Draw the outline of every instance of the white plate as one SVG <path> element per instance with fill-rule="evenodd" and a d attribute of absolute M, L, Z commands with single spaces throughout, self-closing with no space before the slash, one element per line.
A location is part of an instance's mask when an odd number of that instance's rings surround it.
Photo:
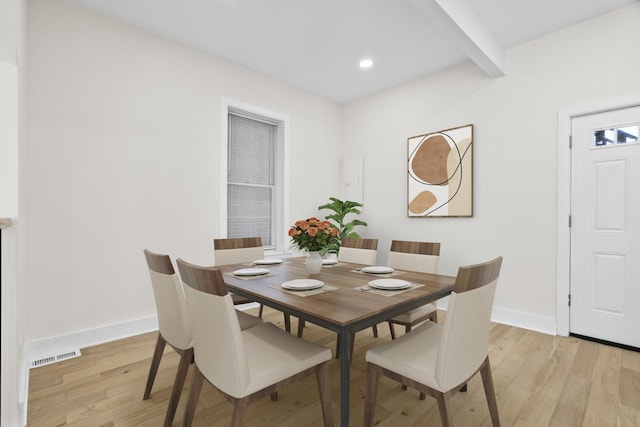
<path fill-rule="evenodd" d="M 369 286 L 375 288 L 379 289 L 392 290 L 396 290 L 405 289 L 411 286 L 411 283 L 403 280 L 395 279 L 378 279 L 369 282 Z"/>
<path fill-rule="evenodd" d="M 369 266 L 361 269 L 362 272 L 374 274 L 379 274 L 390 273 L 394 272 L 394 269 L 390 267 L 384 266 Z"/>
<path fill-rule="evenodd" d="M 295 279 L 282 283 L 282 288 L 290 290 L 309 290 L 319 288 L 324 286 L 324 282 L 318 280 L 310 279 Z"/>
<path fill-rule="evenodd" d="M 256 265 L 270 265 L 279 264 L 283 262 L 281 259 L 262 259 L 258 260 L 255 260 L 254 263 Z"/>
<path fill-rule="evenodd" d="M 339 262 L 335 259 L 323 259 L 322 262 L 323 265 L 334 265 L 338 263 Z"/>
<path fill-rule="evenodd" d="M 254 276 L 261 275 L 269 273 L 269 270 L 264 268 L 247 268 L 243 269 L 237 270 L 233 272 L 234 275 L 243 276 Z"/>

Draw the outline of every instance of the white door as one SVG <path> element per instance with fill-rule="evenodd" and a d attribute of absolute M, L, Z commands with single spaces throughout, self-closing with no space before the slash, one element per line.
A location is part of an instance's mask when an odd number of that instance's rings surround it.
<path fill-rule="evenodd" d="M 570 332 L 577 334 L 640 348 L 640 144 L 638 138 L 640 123 L 640 106 L 573 118 L 572 124 L 571 207 L 571 269 Z"/>

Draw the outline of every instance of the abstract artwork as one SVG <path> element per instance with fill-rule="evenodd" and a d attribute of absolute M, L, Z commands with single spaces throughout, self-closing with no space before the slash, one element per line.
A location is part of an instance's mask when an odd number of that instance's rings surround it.
<path fill-rule="evenodd" d="M 473 217 L 473 178 L 472 167 L 473 153 L 472 149 L 473 141 L 473 124 L 412 137 L 408 138 L 408 217 Z"/>

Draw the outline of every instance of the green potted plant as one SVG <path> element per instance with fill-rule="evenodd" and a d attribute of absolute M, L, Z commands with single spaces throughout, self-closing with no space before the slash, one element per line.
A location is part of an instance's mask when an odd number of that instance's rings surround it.
<path fill-rule="evenodd" d="M 333 211 L 332 214 L 325 216 L 325 219 L 332 221 L 333 225 L 338 229 L 337 239 L 329 244 L 327 251 L 331 252 L 335 252 L 339 251 L 341 241 L 345 238 L 360 238 L 359 234 L 352 230 L 357 226 L 367 226 L 367 223 L 358 219 L 353 219 L 345 223 L 345 217 L 350 214 L 361 214 L 362 203 L 350 201 L 343 201 L 334 197 L 330 197 L 331 202 L 318 207 L 319 210 L 327 209 Z"/>

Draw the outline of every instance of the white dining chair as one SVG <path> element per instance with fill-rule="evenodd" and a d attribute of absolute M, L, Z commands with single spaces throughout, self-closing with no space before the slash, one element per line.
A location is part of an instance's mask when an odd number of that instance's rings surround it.
<path fill-rule="evenodd" d="M 378 239 L 362 238 L 345 238 L 341 240 L 338 256 L 338 262 L 362 264 L 369 266 L 376 264 Z"/>
<path fill-rule="evenodd" d="M 438 274 L 440 249 L 441 243 L 392 240 L 387 265 L 397 270 L 406 270 L 427 273 Z M 429 303 L 390 319 L 388 322 L 392 340 L 396 338 L 394 324 L 405 326 L 405 333 L 411 332 L 412 327 L 427 320 L 437 323 L 437 308 L 435 303 Z"/>
<path fill-rule="evenodd" d="M 256 260 L 264 258 L 264 251 L 260 237 L 251 237 L 247 238 L 228 238 L 214 239 L 214 265 L 223 265 L 245 263 L 252 262 Z M 237 295 L 231 293 L 234 304 L 243 304 L 253 302 L 253 301 L 244 297 Z M 263 308 L 260 304 L 259 317 L 262 317 L 262 312 Z"/>
<path fill-rule="evenodd" d="M 214 239 L 214 262 L 216 266 L 233 264 L 250 263 L 264 258 L 264 251 L 261 237 L 249 237 L 245 238 L 226 238 Z M 247 298 L 231 293 L 234 304 L 237 305 L 254 302 Z M 284 317 L 285 328 L 289 333 L 291 329 L 290 315 L 283 313 Z M 262 318 L 264 306 L 260 303 L 258 316 Z"/>
<path fill-rule="evenodd" d="M 319 390 L 324 426 L 333 426 L 332 400 L 329 379 L 329 365 L 331 358 L 331 351 L 325 347 L 305 341 L 289 334 L 269 322 L 244 331 L 240 329 L 237 318 L 234 314 L 233 304 L 219 269 L 196 266 L 178 258 L 177 263 L 184 286 L 193 334 L 195 361 L 195 371 L 183 425 L 188 427 L 192 424 L 201 389 L 205 379 L 225 396 L 233 404 L 232 426 L 242 426 L 248 404 L 258 399 L 277 392 L 290 383 L 310 374 L 316 374 Z"/>
<path fill-rule="evenodd" d="M 190 322 L 188 317 L 186 301 L 181 282 L 168 255 L 154 253 L 145 249 L 144 252 L 150 276 L 157 311 L 159 331 L 143 397 L 143 401 L 149 399 L 164 350 L 167 343 L 181 356 L 164 422 L 165 427 L 171 426 L 177 408 L 188 369 L 193 360 L 193 341 Z M 235 311 L 241 329 L 247 329 L 262 323 L 261 319 L 241 312 Z"/>
<path fill-rule="evenodd" d="M 502 262 L 502 256 L 486 263 L 459 268 L 455 284 L 449 302 L 444 324 L 437 324 L 429 321 L 412 332 L 367 351 L 366 356 L 367 365 L 364 419 L 364 427 L 374 426 L 375 406 L 379 378 L 385 376 L 434 397 L 437 401 L 443 427 L 451 426 L 450 398 L 480 370 L 493 427 L 500 425 L 498 410 L 488 355 L 488 340 L 494 295 Z"/>

